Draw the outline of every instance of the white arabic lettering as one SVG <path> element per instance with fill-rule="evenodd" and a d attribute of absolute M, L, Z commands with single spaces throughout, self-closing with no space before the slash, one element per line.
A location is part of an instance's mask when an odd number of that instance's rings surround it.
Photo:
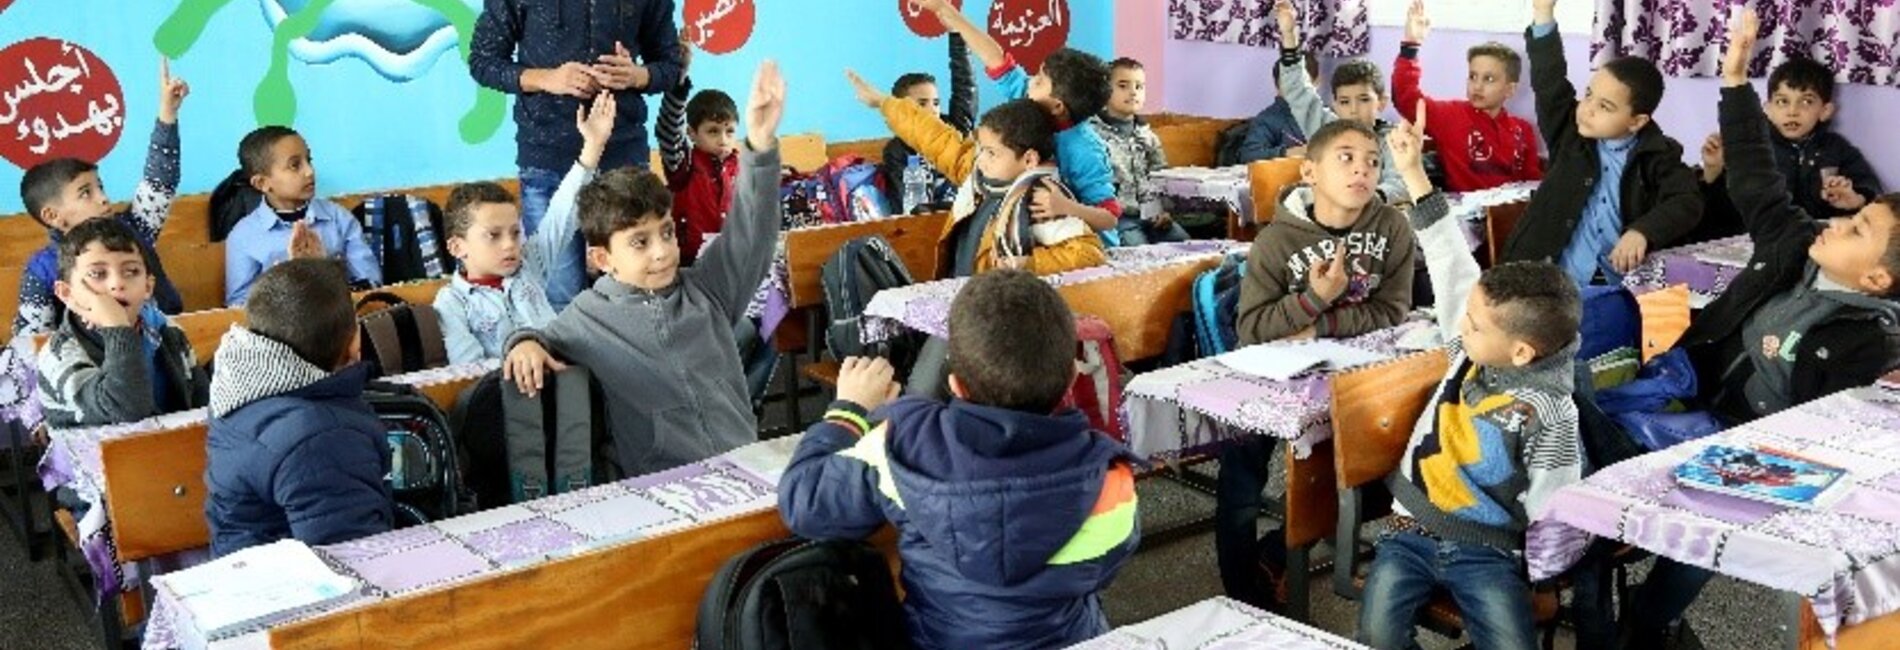
<path fill-rule="evenodd" d="M 22 58 L 21 63 L 26 73 L 25 78 L 12 89 L 0 93 L 4 106 L 0 106 L 0 125 L 15 124 L 16 141 L 26 141 L 30 136 L 38 140 L 27 148 L 36 155 L 45 154 L 55 142 L 88 132 L 108 136 L 123 125 L 120 101 L 114 94 L 104 96 L 105 106 L 101 107 L 99 99 L 86 102 L 86 117 L 75 125 L 66 115 L 55 112 L 50 116 L 55 125 L 49 127 L 48 116 L 21 116 L 21 104 L 36 96 L 65 91 L 77 94 L 85 90 L 83 80 L 90 79 L 90 66 L 84 51 L 70 43 L 62 43 L 61 54 L 71 56 L 74 64 L 54 63 L 42 74 L 39 64 L 29 58 Z"/>
<path fill-rule="evenodd" d="M 747 0 L 719 0 L 712 9 L 695 20 L 694 24 L 698 31 L 699 43 L 703 44 L 712 38 L 716 31 L 710 25 L 729 15 L 738 7 L 739 3 Z"/>
<path fill-rule="evenodd" d="M 1062 24 L 1061 0 L 1049 0 L 1045 12 L 1038 17 L 1035 7 L 1025 8 L 1014 21 L 1008 21 L 1003 13 L 999 11 L 994 15 L 991 25 L 997 36 L 1006 38 L 1010 46 L 1020 48 L 1027 47 L 1035 43 L 1041 32 Z"/>

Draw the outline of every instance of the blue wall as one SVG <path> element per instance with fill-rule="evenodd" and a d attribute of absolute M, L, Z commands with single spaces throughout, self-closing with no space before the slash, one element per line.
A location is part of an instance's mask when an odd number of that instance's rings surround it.
<path fill-rule="evenodd" d="M 466 143 L 457 125 L 474 103 L 477 88 L 453 49 L 410 82 L 394 83 L 357 58 L 345 58 L 318 66 L 290 58 L 287 76 L 298 100 L 294 126 L 310 140 L 319 172 L 320 195 L 513 176 L 513 120 L 482 143 Z M 788 79 L 788 112 L 783 132 L 821 132 L 834 141 L 881 136 L 888 132 L 874 112 L 857 104 L 841 71 L 852 66 L 876 84 L 886 85 L 903 71 L 920 70 L 947 75 L 944 41 L 918 39 L 902 25 L 895 0 L 758 0 L 757 21 L 749 43 L 729 55 L 697 54 L 694 66 L 696 84 L 730 91 L 742 103 L 753 70 L 764 57 L 778 59 Z M 91 50 L 110 66 L 124 87 L 126 120 L 118 145 L 101 163 L 106 191 L 116 200 L 126 200 L 137 183 L 150 126 L 155 116 L 158 55 L 154 33 L 180 3 L 216 5 L 217 0 L 18 0 L 0 15 L 0 46 L 35 37 L 63 38 Z M 257 124 L 252 99 L 270 64 L 271 34 L 264 3 L 306 4 L 295 0 L 231 0 L 209 19 L 201 38 L 172 64 L 173 73 L 191 82 L 192 94 L 181 111 L 184 193 L 204 193 L 235 166 L 236 141 Z M 1070 46 L 1107 56 L 1113 38 L 1113 0 L 1071 0 Z M 22 169 L 0 161 L 0 215 L 22 211 L 17 189 Z M 988 2 L 968 0 L 965 12 L 982 25 Z M 334 11 L 400 0 L 336 0 Z M 995 103 L 996 91 L 982 82 L 985 107 Z M 475 8 L 479 0 L 460 0 Z"/>

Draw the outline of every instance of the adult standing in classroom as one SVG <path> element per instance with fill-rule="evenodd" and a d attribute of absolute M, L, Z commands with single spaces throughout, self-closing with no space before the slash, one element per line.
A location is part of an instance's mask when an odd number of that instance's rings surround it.
<path fill-rule="evenodd" d="M 673 0 L 488 0 L 475 26 L 468 63 L 473 78 L 485 86 L 518 96 L 514 107 L 523 235 L 534 234 L 566 169 L 572 165 L 583 143 L 572 125 L 574 116 L 598 92 L 615 92 L 621 109 L 599 167 L 601 171 L 647 163 L 649 156 L 646 103 L 637 94 L 657 94 L 672 89 L 682 74 Z M 575 237 L 572 247 L 552 263 L 546 289 L 551 305 L 562 310 L 585 286 L 582 240 Z"/>

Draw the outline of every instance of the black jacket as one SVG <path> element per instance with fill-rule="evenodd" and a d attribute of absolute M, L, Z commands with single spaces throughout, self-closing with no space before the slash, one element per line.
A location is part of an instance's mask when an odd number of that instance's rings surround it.
<path fill-rule="evenodd" d="M 1833 168 L 1851 181 L 1856 192 L 1870 200 L 1881 194 L 1883 186 L 1874 169 L 1857 148 L 1844 137 L 1829 130 L 1823 123 L 1808 138 L 1791 142 L 1772 129 L 1769 136 L 1776 165 L 1788 187 L 1794 205 L 1811 215 L 1823 218 L 1849 216 L 1855 212 L 1836 209 L 1821 198 L 1822 169 Z M 1688 240 L 1692 242 L 1743 234 L 1745 230 L 1737 210 L 1727 194 L 1725 175 L 1702 185 L 1706 206 L 1704 219 Z"/>
<path fill-rule="evenodd" d="M 1730 395 L 1738 394 L 1747 372 L 1733 372 L 1750 342 L 1740 340 L 1743 324 L 1767 299 L 1790 290 L 1802 282 L 1811 263 L 1808 250 L 1816 238 L 1819 224 L 1791 202 L 1784 178 L 1776 167 L 1768 135 L 1769 124 L 1753 86 L 1722 88 L 1719 115 L 1727 165 L 1727 190 L 1755 247 L 1750 259 L 1725 292 L 1697 315 L 1682 339 L 1697 367 L 1706 401 L 1725 388 Z M 1863 314 L 1843 313 L 1809 331 L 1809 342 L 1799 347 L 1791 375 L 1792 403 L 1805 402 L 1839 390 L 1871 384 L 1900 357 L 1900 350 L 1887 335 L 1889 328 Z M 1736 412 L 1721 401 L 1711 405 L 1731 419 L 1749 419 L 1762 413 Z"/>
<path fill-rule="evenodd" d="M 468 63 L 471 75 L 481 85 L 516 96 L 514 108 L 518 166 L 558 171 L 569 169 L 581 149 L 582 139 L 572 124 L 580 99 L 544 93 L 523 94 L 519 78 L 525 69 L 556 68 L 567 62 L 594 63 L 599 55 L 612 53 L 616 42 L 622 43 L 651 74 L 647 87 L 617 93 L 620 111 L 600 165 L 604 169 L 648 164 L 647 104 L 640 94 L 660 94 L 672 88 L 681 77 L 680 53 L 673 0 L 487 0 L 475 26 Z"/>
<path fill-rule="evenodd" d="M 947 112 L 942 117 L 945 122 L 967 137 L 974 131 L 977 117 L 977 90 L 967 45 L 960 35 L 951 32 L 948 37 L 950 80 L 950 93 Z M 918 153 L 900 138 L 891 137 L 883 148 L 880 170 L 886 184 L 887 198 L 893 207 L 893 214 L 908 213 L 917 206 L 901 205 L 904 199 L 904 172 L 911 156 Z"/>
<path fill-rule="evenodd" d="M 1533 195 L 1527 211 L 1503 245 L 1501 260 L 1555 261 L 1569 243 L 1594 188 L 1601 169 L 1596 140 L 1582 137 L 1576 130 L 1577 91 L 1567 78 L 1561 39 L 1555 32 L 1540 39 L 1527 36 L 1539 127 L 1550 152 L 1543 182 Z M 1700 219 L 1703 205 L 1695 173 L 1682 162 L 1683 148 L 1652 121 L 1638 132 L 1621 182 L 1621 206 L 1625 230 L 1644 234 L 1652 251 L 1668 246 L 1689 233 Z"/>

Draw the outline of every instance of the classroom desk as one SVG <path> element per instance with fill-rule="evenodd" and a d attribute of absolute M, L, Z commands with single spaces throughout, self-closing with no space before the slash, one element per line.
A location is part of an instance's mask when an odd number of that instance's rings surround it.
<path fill-rule="evenodd" d="M 1900 611 L 1900 392 L 1870 387 L 1843 391 L 1727 431 L 1615 464 L 1557 492 L 1528 535 L 1526 556 L 1533 581 L 1555 575 L 1574 563 L 1595 535 L 1615 539 L 1661 555 L 1784 592 L 1780 647 L 1793 648 L 1802 643 L 1799 622 L 1805 599 L 1826 638 Z M 1811 510 L 1786 508 L 1677 486 L 1673 468 L 1711 444 L 1771 446 L 1847 468 L 1853 484 L 1833 505 Z"/>
<path fill-rule="evenodd" d="M 1044 277 L 1058 289 L 1077 313 L 1097 315 L 1107 321 L 1115 334 L 1118 355 L 1124 360 L 1148 358 L 1162 352 L 1169 321 L 1175 313 L 1168 305 L 1155 304 L 1168 298 L 1185 299 L 1194 276 L 1217 263 L 1225 254 L 1245 252 L 1247 245 L 1225 240 L 1204 240 L 1107 249 L 1107 264 Z M 863 337 L 867 343 L 887 340 L 904 328 L 939 337 L 948 336 L 948 319 L 952 300 L 968 278 L 950 278 L 879 291 L 865 307 Z"/>
<path fill-rule="evenodd" d="M 315 549 L 332 567 L 366 584 L 361 595 L 262 630 L 211 644 L 215 648 L 439 647 L 451 643 L 466 647 L 544 645 L 556 637 L 585 647 L 678 647 L 678 639 L 689 637 L 701 590 L 717 566 L 734 553 L 758 543 L 788 536 L 776 510 L 776 485 L 799 437 L 787 437 L 747 446 L 712 459 L 653 474 Z M 160 585 L 143 647 L 152 650 L 176 647 L 177 598 Z M 540 590 L 533 599 L 507 595 L 510 588 Z M 665 600 L 668 606 L 645 608 L 634 599 Z M 689 589 L 683 581 L 691 577 L 699 582 Z"/>
<path fill-rule="evenodd" d="M 1740 273 L 1752 254 L 1752 242 L 1744 235 L 1652 252 L 1639 267 L 1624 277 L 1624 286 L 1639 294 L 1661 289 L 1678 284 L 1686 284 L 1691 292 L 1691 306 L 1701 308 L 1725 291 L 1736 275 Z"/>
<path fill-rule="evenodd" d="M 1365 646 L 1316 628 L 1269 613 L 1225 597 L 1214 597 L 1140 623 L 1119 628 L 1088 642 L 1072 646 L 1071 650 L 1166 650 L 1170 649 L 1273 650 L 1365 650 Z"/>

